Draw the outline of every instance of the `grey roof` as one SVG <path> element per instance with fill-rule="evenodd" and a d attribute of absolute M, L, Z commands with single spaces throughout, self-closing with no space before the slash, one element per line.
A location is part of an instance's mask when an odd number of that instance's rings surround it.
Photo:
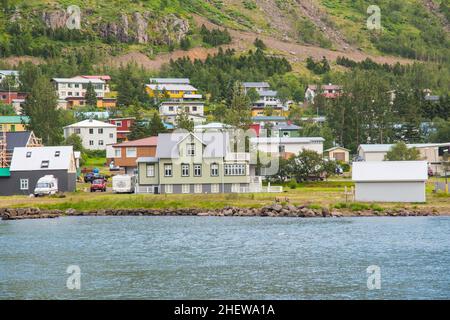
<path fill-rule="evenodd" d="M 268 88 L 271 86 L 266 82 L 243 82 L 243 86 L 246 88 L 255 88 L 264 87 Z"/>
<path fill-rule="evenodd" d="M 21 132 L 6 132 L 6 136 L 7 150 L 8 152 L 12 152 L 14 148 L 21 147 L 26 147 L 29 140 L 30 139 L 31 131 L 25 131 Z M 4 133 L 0 132 L 0 137 L 2 137 Z"/>
<path fill-rule="evenodd" d="M 0 70 L 0 74 L 2 74 L 8 76 L 14 75 L 15 76 L 19 76 L 19 71 L 13 70 Z"/>
<path fill-rule="evenodd" d="M 137 158 L 136 162 L 139 163 L 156 163 L 160 160 L 156 157 L 140 157 L 138 158 Z"/>
<path fill-rule="evenodd" d="M 440 99 L 440 97 L 436 95 L 428 95 L 427 97 L 426 95 L 424 99 L 427 101 L 439 101 Z"/>
<path fill-rule="evenodd" d="M 57 170 L 66 170 L 70 169 L 74 155 L 72 146 L 54 146 L 50 147 L 19 147 L 14 149 L 13 155 L 11 163 L 10 171 L 34 171 Z M 49 161 L 48 168 L 41 168 L 42 161 Z M 54 156 L 57 150 L 61 153 L 58 157 Z M 27 153 L 29 153 L 29 157 L 27 157 Z"/>
<path fill-rule="evenodd" d="M 196 133 L 176 133 L 158 134 L 158 143 L 156 153 L 156 157 L 161 158 L 178 158 L 179 156 L 178 144 L 190 136 L 202 142 L 205 147 L 203 153 L 203 158 L 224 157 L 229 149 L 229 135 L 226 133 L 218 132 Z"/>
<path fill-rule="evenodd" d="M 300 129 L 300 127 L 294 124 L 281 123 L 272 127 L 273 130 L 293 130 L 295 131 Z"/>

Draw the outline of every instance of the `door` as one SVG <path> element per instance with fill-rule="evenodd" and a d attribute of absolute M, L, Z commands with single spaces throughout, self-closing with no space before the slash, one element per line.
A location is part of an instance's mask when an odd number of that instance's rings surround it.
<path fill-rule="evenodd" d="M 345 153 L 343 152 L 335 152 L 334 155 L 335 160 L 340 161 L 345 161 Z"/>

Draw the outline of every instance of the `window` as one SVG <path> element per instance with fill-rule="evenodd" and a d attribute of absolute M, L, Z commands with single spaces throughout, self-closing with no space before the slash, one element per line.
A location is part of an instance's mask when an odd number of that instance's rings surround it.
<path fill-rule="evenodd" d="M 78 128 L 74 129 L 74 131 L 75 134 L 80 134 L 81 132 L 82 131 Z"/>
<path fill-rule="evenodd" d="M 219 184 L 212 184 L 211 187 L 211 193 L 219 193 L 220 189 L 220 188 Z"/>
<path fill-rule="evenodd" d="M 58 157 L 60 156 L 60 151 L 55 151 L 55 155 L 53 156 Z"/>
<path fill-rule="evenodd" d="M 164 175 L 167 177 L 171 177 L 172 175 L 172 164 L 165 164 L 164 167 Z"/>
<path fill-rule="evenodd" d="M 155 166 L 152 164 L 147 164 L 146 171 L 146 176 L 149 177 L 154 177 L 155 175 Z"/>
<path fill-rule="evenodd" d="M 182 164 L 181 167 L 181 174 L 184 178 L 185 177 L 189 176 L 189 164 Z"/>
<path fill-rule="evenodd" d="M 240 192 L 240 185 L 238 182 L 237 184 L 235 183 L 233 184 L 232 184 L 231 188 L 231 192 L 236 193 Z"/>
<path fill-rule="evenodd" d="M 245 175 L 245 164 L 226 164 L 224 169 L 226 177 L 227 176 L 232 176 Z"/>
<path fill-rule="evenodd" d="M 122 122 L 120 121 L 118 121 L 115 123 L 117 127 L 121 127 L 122 126 Z"/>
<path fill-rule="evenodd" d="M 211 176 L 218 176 L 219 174 L 219 165 L 217 163 L 213 163 L 212 165 L 211 163 Z"/>
<path fill-rule="evenodd" d="M 281 145 L 277 148 L 279 149 L 279 153 L 284 153 L 285 151 L 285 146 L 283 145 Z"/>
<path fill-rule="evenodd" d="M 169 184 L 167 185 L 165 185 L 165 193 L 173 193 L 173 185 Z"/>
<path fill-rule="evenodd" d="M 113 139 L 114 138 L 114 134 L 112 133 L 109 134 L 110 139 Z"/>
<path fill-rule="evenodd" d="M 199 177 L 202 175 L 202 165 L 200 164 L 194 164 L 194 176 Z"/>
<path fill-rule="evenodd" d="M 289 132 L 285 131 L 284 133 L 283 131 L 283 136 L 285 137 L 289 137 L 290 136 Z"/>
<path fill-rule="evenodd" d="M 169 106 L 168 109 L 170 112 L 174 111 L 174 107 L 173 106 Z"/>
<path fill-rule="evenodd" d="M 98 134 L 103 134 L 103 128 L 99 128 L 98 130 Z"/>
<path fill-rule="evenodd" d="M 188 184 L 183 184 L 182 187 L 182 193 L 190 193 L 190 185 Z"/>
<path fill-rule="evenodd" d="M 43 160 L 41 163 L 41 168 L 48 168 L 49 166 L 49 161 L 47 160 Z"/>
<path fill-rule="evenodd" d="M 89 140 L 89 145 L 92 146 L 94 145 L 94 141 L 93 140 Z"/>
<path fill-rule="evenodd" d="M 20 179 L 20 190 L 28 190 L 29 188 L 29 180 L 27 179 Z"/>
<path fill-rule="evenodd" d="M 116 148 L 118 149 L 114 149 L 114 157 L 119 158 L 121 157 L 121 148 Z"/>
<path fill-rule="evenodd" d="M 202 193 L 202 184 L 195 184 L 194 187 L 194 193 Z"/>
<path fill-rule="evenodd" d="M 196 112 L 197 111 L 197 107 L 195 106 L 193 106 L 192 109 L 193 112 Z"/>
<path fill-rule="evenodd" d="M 90 128 L 92 129 L 89 129 L 89 134 L 94 134 L 94 129 Z"/>
<path fill-rule="evenodd" d="M 104 144 L 103 140 L 99 140 L 98 143 L 98 145 L 103 146 Z"/>
<path fill-rule="evenodd" d="M 195 145 L 194 143 L 190 143 L 188 144 L 187 145 L 187 155 L 190 156 L 195 156 Z"/>
<path fill-rule="evenodd" d="M 29 151 L 29 152 L 26 153 L 26 158 L 30 158 L 32 154 L 33 153 Z"/>
<path fill-rule="evenodd" d="M 128 147 L 130 148 L 126 148 L 126 157 L 129 158 L 133 158 L 137 156 L 137 149 L 134 147 Z"/>

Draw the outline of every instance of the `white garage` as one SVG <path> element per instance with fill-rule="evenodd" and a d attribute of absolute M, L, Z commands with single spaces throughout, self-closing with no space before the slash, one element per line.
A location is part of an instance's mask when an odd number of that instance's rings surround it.
<path fill-rule="evenodd" d="M 425 188 L 428 177 L 427 161 L 370 161 L 368 162 L 353 162 L 352 178 L 355 183 L 355 200 L 363 202 L 426 202 L 426 196 Z"/>

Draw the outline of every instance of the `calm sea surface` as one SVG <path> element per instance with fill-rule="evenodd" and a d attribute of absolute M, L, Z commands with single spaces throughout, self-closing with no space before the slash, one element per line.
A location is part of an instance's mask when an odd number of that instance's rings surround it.
<path fill-rule="evenodd" d="M 222 299 L 391 299 L 450 299 L 450 217 L 357 218 L 325 219 L 219 217 L 67 217 L 47 220 L 0 221 L 0 299 Z M 366 268 L 375 264 L 381 268 L 381 290 L 368 290 Z M 69 265 L 77 265 L 81 270 L 81 290 L 69 290 L 66 286 Z"/>

